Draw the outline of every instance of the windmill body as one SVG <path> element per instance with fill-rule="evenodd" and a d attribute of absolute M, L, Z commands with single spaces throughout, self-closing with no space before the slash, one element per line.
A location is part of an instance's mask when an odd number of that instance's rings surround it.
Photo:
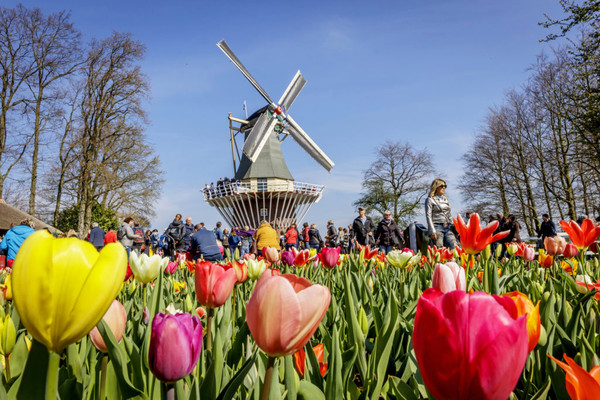
<path fill-rule="evenodd" d="M 289 135 L 321 165 L 330 171 L 334 164 L 287 112 L 304 86 L 306 81 L 298 71 L 278 103 L 273 102 L 266 92 L 250 74 L 224 41 L 217 44 L 243 74 L 266 100 L 267 105 L 254 113 L 247 120 L 235 118 L 229 115 L 230 135 L 235 178 L 230 183 L 211 189 L 204 189 L 204 198 L 207 203 L 216 208 L 226 222 L 233 227 L 244 227 L 257 228 L 263 220 L 269 221 L 277 229 L 281 231 L 292 224 L 301 222 L 312 205 L 320 200 L 324 186 L 295 181 L 286 164 L 281 149 L 281 142 Z M 243 144 L 241 157 L 235 138 L 243 136 Z"/>

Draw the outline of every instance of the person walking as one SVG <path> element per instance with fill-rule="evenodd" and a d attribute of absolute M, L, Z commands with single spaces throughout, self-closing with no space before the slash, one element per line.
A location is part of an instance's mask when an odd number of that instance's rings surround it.
<path fill-rule="evenodd" d="M 330 221 L 329 219 L 327 227 L 326 242 L 327 247 L 328 247 L 332 248 L 337 246 L 337 231 L 335 227 L 334 223 L 331 219 Z"/>
<path fill-rule="evenodd" d="M 542 223 L 536 233 L 541 237 L 537 241 L 537 245 L 538 249 L 545 249 L 543 244 L 546 237 L 552 237 L 556 236 L 556 227 L 554 223 L 550 218 L 548 214 L 544 213 L 542 216 Z"/>
<path fill-rule="evenodd" d="M 388 254 L 393 248 L 403 245 L 402 235 L 395 222 L 391 217 L 391 212 L 387 209 L 383 215 L 383 219 L 379 223 L 376 230 L 375 235 L 376 244 L 384 254 Z"/>
<path fill-rule="evenodd" d="M 319 231 L 316 224 L 312 224 L 308 232 L 309 238 L 309 248 L 311 249 L 315 249 L 318 253 L 320 250 L 322 246 L 323 248 L 323 241 L 322 239 Z"/>
<path fill-rule="evenodd" d="M 106 234 L 104 230 L 100 228 L 98 223 L 97 222 L 93 222 L 89 237 L 89 242 L 99 251 L 104 247 L 105 243 L 104 241 L 105 239 Z"/>
<path fill-rule="evenodd" d="M 297 225 L 296 224 L 292 224 L 288 229 L 286 233 L 285 234 L 285 246 L 286 250 L 291 250 L 291 248 L 296 247 L 297 247 L 298 237 Z"/>
<path fill-rule="evenodd" d="M 443 180 L 438 178 L 432 182 L 429 195 L 425 201 L 425 213 L 427 221 L 428 232 L 430 237 L 430 243 L 439 248 L 446 246 L 450 249 L 455 249 L 456 240 L 452 228 L 451 204 L 446 196 L 447 183 Z"/>
<path fill-rule="evenodd" d="M 358 210 L 359 212 L 359 216 L 355 218 L 352 225 L 352 229 L 354 237 L 355 242 L 356 242 L 363 246 L 374 243 L 373 234 L 374 228 L 375 228 L 371 217 L 367 216 L 365 208 L 359 206 Z"/>
<path fill-rule="evenodd" d="M 135 239 L 139 237 L 134 234 L 133 227 L 133 217 L 126 217 L 123 222 L 117 233 L 117 238 L 124 247 L 126 248 L 128 257 L 132 249 L 133 244 Z"/>
<path fill-rule="evenodd" d="M 228 235 L 228 239 L 227 239 L 231 256 L 233 256 L 233 255 L 238 248 L 242 242 L 242 238 L 238 235 L 237 234 L 236 230 L 237 229 L 232 229 L 231 233 Z M 240 229 L 238 228 L 237 228 L 238 231 Z"/>

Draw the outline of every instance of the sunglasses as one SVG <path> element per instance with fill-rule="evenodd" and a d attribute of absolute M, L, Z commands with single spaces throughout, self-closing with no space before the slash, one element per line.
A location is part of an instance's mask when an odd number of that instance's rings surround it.
<path fill-rule="evenodd" d="M 443 185 L 438 186 L 441 188 L 447 188 L 447 185 L 445 184 Z"/>

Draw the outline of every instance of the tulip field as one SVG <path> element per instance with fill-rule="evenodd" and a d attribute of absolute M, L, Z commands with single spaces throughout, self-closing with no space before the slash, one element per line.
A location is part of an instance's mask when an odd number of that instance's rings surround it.
<path fill-rule="evenodd" d="M 1 273 L 4 303 L 0 315 L 1 398 L 89 399 L 485 399 L 600 399 L 599 319 L 600 271 L 597 255 L 590 251 L 600 232 L 588 219 L 581 226 L 561 221 L 570 243 L 559 237 L 546 239 L 546 253 L 523 244 L 509 245 L 507 256 L 500 259 L 490 245 L 502 236 L 493 235 L 496 225 L 481 229 L 476 213 L 468 223 L 455 219 L 462 246 L 453 251 L 431 247 L 423 254 L 404 249 L 384 254 L 366 247 L 346 256 L 338 250 L 280 252 L 271 248 L 263 249 L 263 257 L 229 255 L 224 262 L 188 261 L 171 262 L 158 256 L 128 256 L 120 244 L 108 244 L 99 254 L 90 243 L 73 239 L 56 239 L 43 230 L 30 235 L 21 248 L 11 270 Z"/>

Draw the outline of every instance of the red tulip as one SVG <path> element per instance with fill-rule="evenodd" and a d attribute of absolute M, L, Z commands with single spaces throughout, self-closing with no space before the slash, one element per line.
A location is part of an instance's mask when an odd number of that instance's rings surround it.
<path fill-rule="evenodd" d="M 125 331 L 127 316 L 125 309 L 119 301 L 115 299 L 102 319 L 104 320 L 112 332 L 117 342 L 120 342 Z M 91 341 L 96 348 L 102 352 L 106 353 L 107 349 L 104 341 L 97 327 L 94 327 L 89 334 Z"/>
<path fill-rule="evenodd" d="M 568 243 L 565 247 L 563 253 L 562 253 L 565 258 L 571 258 L 575 257 L 578 253 L 578 249 L 577 248 L 574 244 Z"/>
<path fill-rule="evenodd" d="M 544 248 L 546 249 L 546 253 L 550 255 L 558 255 L 562 254 L 566 246 L 566 242 L 564 238 L 557 235 L 553 237 L 546 237 L 544 240 Z"/>
<path fill-rule="evenodd" d="M 432 287 L 437 289 L 444 293 L 456 290 L 466 290 L 465 270 L 459 266 L 454 262 L 448 262 L 445 264 L 436 264 L 433 274 L 432 281 Z"/>
<path fill-rule="evenodd" d="M 436 399 L 507 399 L 509 395 L 516 385 L 527 358 L 528 335 L 525 315 L 516 319 L 493 296 L 480 292 L 469 294 L 459 290 L 443 294 L 435 289 L 427 289 L 418 301 L 413 332 L 413 346 L 421 375 L 427 388 Z M 513 310 L 515 305 L 511 301 Z"/>
<path fill-rule="evenodd" d="M 548 356 L 566 372 L 565 382 L 568 394 L 572 400 L 595 400 L 600 399 L 600 366 L 593 367 L 589 373 L 582 368 L 572 359 L 565 354 L 562 357 L 567 361 L 567 365 L 548 354 Z"/>
<path fill-rule="evenodd" d="M 295 256 L 293 263 L 295 266 L 299 267 L 303 266 L 311 259 L 309 250 L 298 251 L 297 249 L 293 248 L 292 249 L 292 250 Z"/>
<path fill-rule="evenodd" d="M 320 285 L 314 285 L 309 281 L 293 274 L 273 275 L 264 273 L 259 280 L 246 307 L 246 318 L 249 330 L 258 346 L 267 354 L 273 357 L 291 355 L 303 348 L 313 335 L 325 314 L 329 305 L 331 296 L 327 287 Z"/>
<path fill-rule="evenodd" d="M 323 266 L 327 268 L 333 268 L 338 264 L 339 260 L 339 256 L 341 251 L 341 247 L 331 248 L 324 247 L 321 252 L 320 260 Z"/>
<path fill-rule="evenodd" d="M 300 376 L 304 378 L 305 370 L 305 352 L 304 347 L 297 352 L 293 354 L 294 360 L 294 365 Z M 323 363 L 324 348 L 322 343 L 312 348 L 315 355 L 319 363 L 319 369 L 322 377 L 324 376 L 327 370 L 328 364 L 327 362 Z"/>
<path fill-rule="evenodd" d="M 498 221 L 494 221 L 486 226 L 483 230 L 481 229 L 479 215 L 475 212 L 469 219 L 468 224 L 466 224 L 460 215 L 453 219 L 454 225 L 460 236 L 461 247 L 467 254 L 476 254 L 482 251 L 490 244 L 507 236 L 511 231 L 505 231 L 495 234 L 493 234 L 499 223 Z"/>
<path fill-rule="evenodd" d="M 125 282 L 134 275 L 129 265 L 128 263 L 126 273 L 124 278 L 124 282 Z"/>
<path fill-rule="evenodd" d="M 586 275 L 577 275 L 575 283 L 576 283 L 576 290 L 580 293 L 586 294 L 591 290 L 596 290 L 596 294 L 594 296 L 595 300 L 600 300 L 600 281 L 593 283 L 590 277 Z"/>
<path fill-rule="evenodd" d="M 528 352 L 531 352 L 536 346 L 539 340 L 541 329 L 541 322 L 539 312 L 539 299 L 535 307 L 529 297 L 523 293 L 516 291 L 503 294 L 501 297 L 509 298 L 513 300 L 515 304 L 517 313 L 512 317 L 516 318 L 527 314 L 528 346 Z"/>
<path fill-rule="evenodd" d="M 581 253 L 585 252 L 596 240 L 600 234 L 600 227 L 596 227 L 591 219 L 585 219 L 580 227 L 576 221 L 559 221 L 560 225 L 564 231 L 568 234 L 572 242 Z"/>
<path fill-rule="evenodd" d="M 201 318 L 205 315 L 207 314 L 206 309 L 200 306 L 196 308 L 196 312 L 199 317 Z"/>
<path fill-rule="evenodd" d="M 219 307 L 224 304 L 231 294 L 234 286 L 237 281 L 237 275 L 233 268 L 227 269 L 222 265 L 210 263 L 209 261 L 197 262 L 195 277 L 195 290 L 198 301 L 202 306 L 213 308 Z"/>
<path fill-rule="evenodd" d="M 449 261 L 454 257 L 454 253 L 449 248 L 443 247 L 438 249 L 435 245 L 428 247 L 428 254 L 432 264 L 436 260 L 442 263 Z M 456 250 L 461 251 L 460 247 L 457 247 Z M 439 255 L 439 260 L 438 258 Z"/>
<path fill-rule="evenodd" d="M 148 358 L 150 370 L 160 380 L 164 382 L 174 382 L 190 374 L 198 361 L 202 346 L 202 326 L 198 316 L 192 316 L 188 313 L 168 314 L 159 313 L 153 318 Z"/>
<path fill-rule="evenodd" d="M 358 247 L 363 254 L 364 260 L 368 260 L 376 256 L 378 252 L 378 249 L 375 249 L 371 250 L 370 245 L 364 246 L 360 246 L 362 245 L 358 244 Z"/>

